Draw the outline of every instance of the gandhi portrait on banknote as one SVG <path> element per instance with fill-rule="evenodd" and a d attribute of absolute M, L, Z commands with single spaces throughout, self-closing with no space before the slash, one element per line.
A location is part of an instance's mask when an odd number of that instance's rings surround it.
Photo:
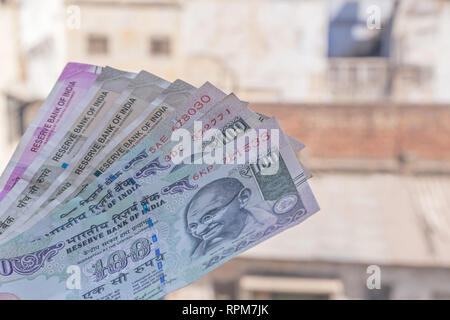
<path fill-rule="evenodd" d="M 275 218 L 272 213 L 260 208 L 249 208 L 248 204 L 253 192 L 244 186 L 237 178 L 232 178 L 228 177 L 215 180 L 204 186 L 196 193 L 186 207 L 185 212 L 187 231 L 195 241 L 195 245 L 190 257 L 198 257 L 206 254 L 226 241 L 235 239 L 249 231 L 257 229 L 269 223 L 273 223 Z"/>

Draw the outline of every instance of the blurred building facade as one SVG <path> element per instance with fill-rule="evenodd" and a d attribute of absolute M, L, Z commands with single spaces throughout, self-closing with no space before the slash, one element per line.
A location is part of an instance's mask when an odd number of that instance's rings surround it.
<path fill-rule="evenodd" d="M 146 69 L 172 81 L 180 77 L 200 86 L 206 77 L 217 85 L 255 102 L 306 102 L 375 101 L 428 102 L 445 103 L 450 101 L 446 83 L 450 76 L 450 64 L 442 53 L 449 49 L 448 38 L 450 31 L 450 2 L 446 0 L 417 1 L 371 0 L 339 0 L 335 1 L 321 0 L 225 0 L 112 0 L 43 0 L 38 2 L 27 0 L 2 0 L 0 6 L 3 24 L 2 37 L 11 38 L 12 47 L 3 49 L 10 59 L 3 60 L 8 70 L 8 77 L 19 78 L 44 97 L 64 63 L 72 60 L 135 70 Z"/>
<path fill-rule="evenodd" d="M 446 53 L 450 51 L 450 0 L 374 0 L 370 1 L 288 0 L 21 0 L 0 0 L 0 67 L 2 71 L 0 78 L 0 168 L 4 167 L 27 125 L 66 63 L 72 61 L 111 66 L 134 71 L 144 69 L 172 81 L 181 78 L 197 86 L 208 80 L 225 91 L 234 92 L 243 100 L 251 101 L 254 109 L 277 117 L 288 133 L 304 142 L 308 148 L 299 156 L 315 175 L 311 182 L 323 210 L 300 226 L 258 246 L 190 286 L 171 295 L 178 298 L 450 298 L 450 264 L 448 240 L 450 229 L 450 156 L 449 152 L 450 120 L 450 62 Z M 366 285 L 368 265 L 380 265 L 382 288 L 370 291 Z"/>

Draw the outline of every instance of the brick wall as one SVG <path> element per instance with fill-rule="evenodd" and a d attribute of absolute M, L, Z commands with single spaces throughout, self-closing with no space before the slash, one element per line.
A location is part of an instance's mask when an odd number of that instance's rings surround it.
<path fill-rule="evenodd" d="M 450 106 L 444 105 L 363 104 L 258 104 L 251 104 L 251 108 L 256 111 L 277 117 L 281 125 L 286 132 L 306 144 L 308 149 L 306 153 L 310 159 L 368 160 L 387 161 L 393 161 L 401 163 L 432 163 L 435 168 L 441 163 L 447 167 L 450 163 Z"/>

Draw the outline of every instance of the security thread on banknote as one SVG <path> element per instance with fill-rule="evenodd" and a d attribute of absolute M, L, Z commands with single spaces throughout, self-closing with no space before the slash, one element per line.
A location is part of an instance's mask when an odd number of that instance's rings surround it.
<path fill-rule="evenodd" d="M 300 223 L 318 211 L 319 207 L 308 182 L 312 174 L 296 158 L 305 145 L 284 133 L 276 119 L 252 111 L 234 93 L 225 93 L 208 82 L 197 88 L 181 80 L 171 83 L 146 71 L 135 73 L 110 68 L 72 63 L 68 64 L 25 134 L 0 180 L 0 286 L 0 291 L 21 299 L 158 299 L 193 282 L 250 248 Z M 64 115 L 57 115 L 65 107 Z"/>

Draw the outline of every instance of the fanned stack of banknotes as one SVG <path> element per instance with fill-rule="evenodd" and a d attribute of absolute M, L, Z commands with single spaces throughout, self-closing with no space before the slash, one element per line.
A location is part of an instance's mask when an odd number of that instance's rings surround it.
<path fill-rule="evenodd" d="M 320 209 L 306 180 L 311 176 L 295 155 L 305 146 L 282 132 L 276 119 L 252 112 L 235 94 L 226 94 L 207 81 L 200 89 L 180 80 L 171 83 L 145 71 L 134 73 L 77 63 L 68 63 L 18 145 L 0 180 L 0 291 L 2 295 L 24 299 L 159 299 L 171 292 L 189 284 L 241 253 L 288 228 L 293 227 Z"/>

